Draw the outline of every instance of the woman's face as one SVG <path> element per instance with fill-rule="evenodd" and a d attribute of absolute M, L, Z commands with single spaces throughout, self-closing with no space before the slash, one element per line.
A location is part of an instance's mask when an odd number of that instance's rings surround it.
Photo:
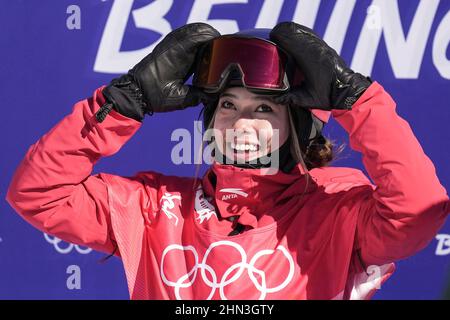
<path fill-rule="evenodd" d="M 215 115 L 214 126 L 216 137 L 217 146 L 222 154 L 226 154 L 228 158 L 247 162 L 267 154 L 279 148 L 287 140 L 289 133 L 289 124 L 287 107 L 285 106 L 273 103 L 263 96 L 254 94 L 243 87 L 232 87 L 223 92 L 220 97 Z"/>

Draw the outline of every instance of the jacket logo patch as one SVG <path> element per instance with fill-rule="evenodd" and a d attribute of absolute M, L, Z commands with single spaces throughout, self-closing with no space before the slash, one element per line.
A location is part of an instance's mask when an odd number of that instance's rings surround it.
<path fill-rule="evenodd" d="M 177 226 L 179 220 L 175 213 L 174 214 L 171 210 L 175 208 L 175 205 L 174 200 L 179 200 L 181 203 L 181 196 L 179 195 L 173 195 L 167 192 L 166 191 L 160 200 L 161 208 L 161 209 L 169 219 L 175 218 L 175 226 Z"/>
<path fill-rule="evenodd" d="M 199 220 L 200 224 L 204 222 L 205 220 L 209 220 L 212 216 L 216 216 L 217 219 L 217 215 L 214 206 L 206 199 L 205 199 L 202 187 L 200 186 L 196 189 L 196 194 L 194 204 L 195 212 L 196 210 L 197 215 L 196 219 Z"/>
<path fill-rule="evenodd" d="M 237 195 L 235 194 L 226 194 L 228 195 L 223 195 L 221 199 L 222 201 L 226 200 L 233 199 L 237 198 Z"/>
<path fill-rule="evenodd" d="M 240 188 L 223 188 L 218 191 L 223 192 L 231 193 L 234 196 L 226 199 L 237 198 L 237 195 L 244 196 L 242 197 L 246 197 L 249 195 L 245 192 Z M 223 201 L 225 196 L 232 196 L 230 195 L 224 195 L 222 198 Z"/>

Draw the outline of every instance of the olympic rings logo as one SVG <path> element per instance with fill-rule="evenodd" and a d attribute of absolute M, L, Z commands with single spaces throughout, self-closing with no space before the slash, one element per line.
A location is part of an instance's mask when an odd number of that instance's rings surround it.
<path fill-rule="evenodd" d="M 70 253 L 74 247 L 76 251 L 81 254 L 88 254 L 93 250 L 90 248 L 81 248 L 80 246 L 70 243 L 65 243 L 68 245 L 65 247 L 60 246 L 61 243 L 64 243 L 64 241 L 56 237 L 53 237 L 45 233 L 44 232 L 44 236 L 47 242 L 53 245 L 56 251 L 61 254 L 66 254 Z"/>
<path fill-rule="evenodd" d="M 288 285 L 292 279 L 294 274 L 294 261 L 287 249 L 280 245 L 275 249 L 282 252 L 289 264 L 289 272 L 285 280 L 275 287 L 267 287 L 266 278 L 266 272 L 255 267 L 256 262 L 264 255 L 272 255 L 276 250 L 262 250 L 258 252 L 247 263 L 247 254 L 240 245 L 230 241 L 220 241 L 212 243 L 208 248 L 201 263 L 199 263 L 198 253 L 194 247 L 190 245 L 184 246 L 176 244 L 169 245 L 163 252 L 161 260 L 160 269 L 161 278 L 166 285 L 173 287 L 177 300 L 182 300 L 180 293 L 180 288 L 187 288 L 192 285 L 200 271 L 201 277 L 205 284 L 211 288 L 209 295 L 206 300 L 211 300 L 218 288 L 222 300 L 228 300 L 224 291 L 225 287 L 236 281 L 243 273 L 246 269 L 250 279 L 260 293 L 259 300 L 264 300 L 268 293 L 272 293 L 280 291 Z M 164 263 L 166 255 L 173 250 L 189 251 L 194 254 L 195 264 L 190 271 L 174 281 L 169 280 L 164 273 Z M 241 262 L 234 264 L 227 269 L 219 281 L 216 273 L 212 267 L 206 263 L 211 250 L 219 246 L 229 246 L 235 248 L 240 254 L 241 258 Z M 238 269 L 234 276 L 230 277 L 230 273 Z M 211 276 L 212 282 L 206 275 L 206 271 Z M 259 275 L 261 282 L 255 277 L 255 274 Z"/>

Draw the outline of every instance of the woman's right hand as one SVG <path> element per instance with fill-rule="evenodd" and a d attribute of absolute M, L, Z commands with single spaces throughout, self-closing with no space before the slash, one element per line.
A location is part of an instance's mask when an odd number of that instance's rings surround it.
<path fill-rule="evenodd" d="M 156 46 L 154 50 L 143 59 L 126 74 L 112 81 L 103 91 L 107 103 L 96 113 L 97 121 L 102 122 L 112 108 L 121 114 L 139 121 L 142 121 L 146 113 L 151 114 L 155 112 L 166 112 L 183 109 L 190 106 L 198 105 L 203 97 L 201 91 L 191 86 L 184 84 L 192 73 L 196 55 L 200 46 L 206 42 L 221 35 L 218 31 L 206 23 L 192 23 L 179 28 L 171 32 Z"/>

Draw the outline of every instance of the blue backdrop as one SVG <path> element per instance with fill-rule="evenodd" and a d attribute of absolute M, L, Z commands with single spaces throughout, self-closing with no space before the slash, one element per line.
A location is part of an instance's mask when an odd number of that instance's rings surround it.
<path fill-rule="evenodd" d="M 310 26 L 335 48 L 354 69 L 379 81 L 396 100 L 398 113 L 408 121 L 426 153 L 433 161 L 442 184 L 448 189 L 450 185 L 449 155 L 450 85 L 450 0 L 293 0 L 159 0 L 155 1 L 119 0 L 40 0 L 0 0 L 0 29 L 0 100 L 2 119 L 0 201 L 0 298 L 73 299 L 128 299 L 124 270 L 119 259 L 113 257 L 104 263 L 98 262 L 105 255 L 46 236 L 22 220 L 5 201 L 6 190 L 13 173 L 28 148 L 69 112 L 75 102 L 91 95 L 94 89 L 126 71 L 152 49 L 162 35 L 188 22 L 201 21 L 209 22 L 223 33 L 232 33 L 244 28 L 273 27 L 278 21 L 291 20 Z M 193 120 L 197 119 L 200 107 L 178 112 L 147 117 L 142 128 L 118 154 L 100 161 L 94 171 L 130 175 L 142 170 L 154 170 L 167 174 L 194 175 L 194 165 L 173 165 L 170 156 L 172 147 L 177 143 L 170 140 L 172 130 L 183 127 L 193 131 Z M 443 297 L 450 280 L 450 220 L 428 247 L 418 254 L 397 264 L 398 270 L 376 295 L 374 299 L 438 299 Z M 364 170 L 360 157 L 347 146 L 345 153 L 334 165 L 355 167 Z M 339 143 L 348 141 L 344 130 L 332 119 L 325 129 L 325 134 Z"/>

